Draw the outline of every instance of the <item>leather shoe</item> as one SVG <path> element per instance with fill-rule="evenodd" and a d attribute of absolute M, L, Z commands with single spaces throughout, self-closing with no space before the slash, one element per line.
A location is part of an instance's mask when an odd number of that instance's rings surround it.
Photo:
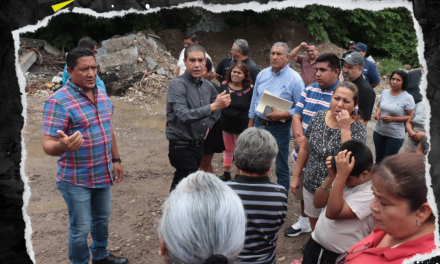
<path fill-rule="evenodd" d="M 98 260 L 94 259 L 92 259 L 92 264 L 129 264 L 129 260 L 127 258 L 121 257 L 115 257 L 114 255 L 110 254 L 109 255 L 109 256 L 103 259 Z"/>
<path fill-rule="evenodd" d="M 218 178 L 223 181 L 224 181 L 224 182 L 232 180 L 231 179 L 231 174 L 232 173 L 228 172 L 225 171 L 223 175 Z"/>

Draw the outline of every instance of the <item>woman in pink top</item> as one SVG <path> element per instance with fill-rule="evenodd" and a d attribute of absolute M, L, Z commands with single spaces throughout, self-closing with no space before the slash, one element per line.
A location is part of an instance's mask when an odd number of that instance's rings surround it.
<path fill-rule="evenodd" d="M 336 263 L 384 263 L 401 264 L 405 259 L 409 259 L 418 254 L 426 254 L 432 252 L 436 247 L 434 240 L 435 220 L 432 210 L 427 200 L 427 188 L 425 178 L 425 171 L 424 156 L 413 153 L 404 153 L 387 157 L 372 171 L 372 187 L 375 197 L 370 206 L 375 224 L 375 228 L 372 234 L 353 246 L 345 253 L 339 257 Z"/>

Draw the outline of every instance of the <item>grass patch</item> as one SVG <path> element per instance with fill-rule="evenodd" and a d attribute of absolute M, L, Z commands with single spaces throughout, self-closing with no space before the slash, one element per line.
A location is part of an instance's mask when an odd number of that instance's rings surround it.
<path fill-rule="evenodd" d="M 385 58 L 383 59 L 378 59 L 378 60 L 380 63 L 377 68 L 381 76 L 386 76 L 384 75 L 390 74 L 395 70 L 399 70 L 397 69 L 404 70 L 403 63 L 397 60 Z"/>

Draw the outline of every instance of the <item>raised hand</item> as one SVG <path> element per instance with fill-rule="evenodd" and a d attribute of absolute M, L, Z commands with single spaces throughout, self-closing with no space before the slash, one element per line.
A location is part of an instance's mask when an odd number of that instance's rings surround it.
<path fill-rule="evenodd" d="M 78 131 L 73 134 L 74 135 L 68 136 L 61 130 L 57 130 L 57 132 L 60 136 L 60 143 L 62 147 L 65 151 L 75 152 L 81 147 L 84 142 L 84 140 L 82 134 Z"/>

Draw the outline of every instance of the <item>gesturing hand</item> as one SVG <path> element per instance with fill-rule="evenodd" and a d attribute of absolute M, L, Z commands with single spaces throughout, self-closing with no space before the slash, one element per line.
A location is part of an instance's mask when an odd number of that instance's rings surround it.
<path fill-rule="evenodd" d="M 272 105 L 271 107 L 273 111 L 272 113 L 266 115 L 264 115 L 268 118 L 273 121 L 278 121 L 282 119 L 282 115 L 279 114 L 283 113 L 274 107 Z"/>
<path fill-rule="evenodd" d="M 57 132 L 60 136 L 60 143 L 62 147 L 65 151 L 76 152 L 82 145 L 84 141 L 82 134 L 78 131 L 73 134 L 74 135 L 68 136 L 61 130 L 57 130 Z"/>
<path fill-rule="evenodd" d="M 393 117 L 391 116 L 385 116 L 381 117 L 381 120 L 386 123 L 394 122 L 393 121 Z"/>
<path fill-rule="evenodd" d="M 336 117 L 336 120 L 338 124 L 339 128 L 341 131 L 342 133 L 342 130 L 350 130 L 351 120 L 351 119 L 350 115 L 347 110 L 342 110 L 341 113 L 340 111 Z"/>
<path fill-rule="evenodd" d="M 217 107 L 216 106 L 217 110 L 218 110 L 226 108 L 230 105 L 231 101 L 230 94 L 226 94 L 226 91 L 221 92 L 216 98 L 215 102 L 214 103 Z"/>

